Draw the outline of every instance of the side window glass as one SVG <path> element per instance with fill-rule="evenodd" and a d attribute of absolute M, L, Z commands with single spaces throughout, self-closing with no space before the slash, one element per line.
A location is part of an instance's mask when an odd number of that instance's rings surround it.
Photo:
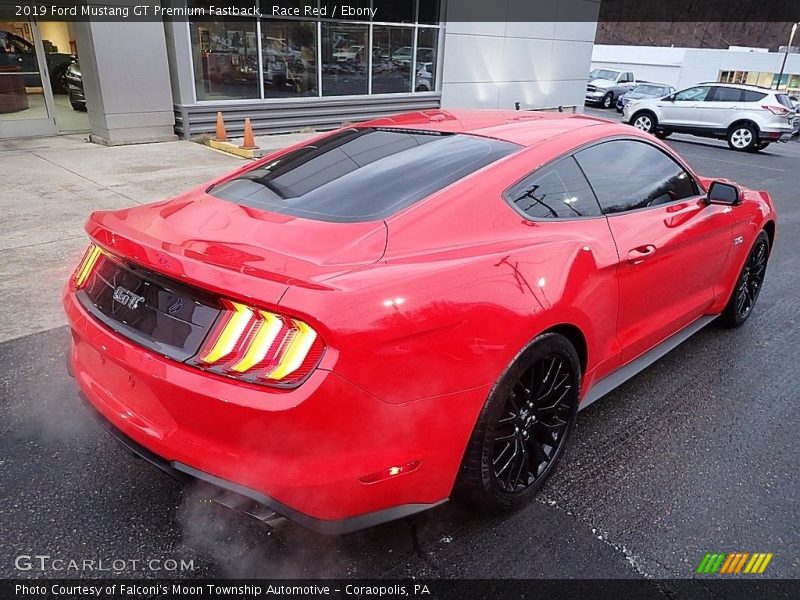
<path fill-rule="evenodd" d="M 713 90 L 713 94 L 710 100 L 720 102 L 738 102 L 742 101 L 743 95 L 743 90 L 735 88 L 721 87 L 715 87 Z"/>
<path fill-rule="evenodd" d="M 676 162 L 662 151 L 646 143 L 632 140 L 616 140 L 599 144 L 576 153 L 575 157 L 590 183 L 605 214 L 612 214 L 655 206 L 694 196 L 699 193 L 690 175 Z"/>
<path fill-rule="evenodd" d="M 766 97 L 766 93 L 757 92 L 749 90 L 743 90 L 743 100 L 746 102 L 756 102 L 761 100 Z"/>
<path fill-rule="evenodd" d="M 572 218 L 601 216 L 601 211 L 596 199 L 585 177 L 576 163 L 573 157 L 567 157 L 538 170 L 506 192 L 506 198 L 528 217 L 534 219 L 559 218 Z"/>
<path fill-rule="evenodd" d="M 705 101 L 709 91 L 710 87 L 694 87 L 678 92 L 675 96 L 675 101 Z"/>

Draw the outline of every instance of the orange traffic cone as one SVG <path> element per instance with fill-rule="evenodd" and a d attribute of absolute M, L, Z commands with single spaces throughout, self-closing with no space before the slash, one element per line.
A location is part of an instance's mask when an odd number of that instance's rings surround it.
<path fill-rule="evenodd" d="M 244 125 L 244 137 L 243 144 L 238 148 L 248 150 L 254 150 L 259 148 L 255 143 L 251 122 L 250 118 L 246 118 Z"/>
<path fill-rule="evenodd" d="M 222 112 L 217 112 L 216 133 L 215 141 L 227 141 L 227 136 L 224 124 Z"/>

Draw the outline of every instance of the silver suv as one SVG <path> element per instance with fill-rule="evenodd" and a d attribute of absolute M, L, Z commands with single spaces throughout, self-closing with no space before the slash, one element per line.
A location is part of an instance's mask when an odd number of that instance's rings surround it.
<path fill-rule="evenodd" d="M 787 142 L 796 131 L 800 130 L 800 119 L 795 108 L 787 95 L 770 89 L 747 85 L 716 83 L 703 83 L 660 98 L 636 100 L 626 105 L 623 111 L 623 122 L 663 138 L 674 132 L 727 140 L 729 146 L 734 150 L 749 151 L 762 150 L 774 141 Z"/>

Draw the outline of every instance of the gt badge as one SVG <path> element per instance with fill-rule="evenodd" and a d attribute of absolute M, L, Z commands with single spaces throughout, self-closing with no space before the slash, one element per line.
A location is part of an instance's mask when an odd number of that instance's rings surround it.
<path fill-rule="evenodd" d="M 733 245 L 738 245 L 742 244 L 744 240 L 743 236 L 737 236 L 733 241 Z"/>
<path fill-rule="evenodd" d="M 136 309 L 140 302 L 144 301 L 144 297 L 140 296 L 121 286 L 118 286 L 113 293 L 113 300 L 122 304 L 132 309 Z"/>

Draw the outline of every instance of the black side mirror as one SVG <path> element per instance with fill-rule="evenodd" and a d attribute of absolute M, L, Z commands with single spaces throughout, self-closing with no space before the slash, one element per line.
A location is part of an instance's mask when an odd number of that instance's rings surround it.
<path fill-rule="evenodd" d="M 739 188 L 734 185 L 718 181 L 713 181 L 710 186 L 707 197 L 710 204 L 729 205 L 737 205 L 740 201 L 740 197 Z"/>

